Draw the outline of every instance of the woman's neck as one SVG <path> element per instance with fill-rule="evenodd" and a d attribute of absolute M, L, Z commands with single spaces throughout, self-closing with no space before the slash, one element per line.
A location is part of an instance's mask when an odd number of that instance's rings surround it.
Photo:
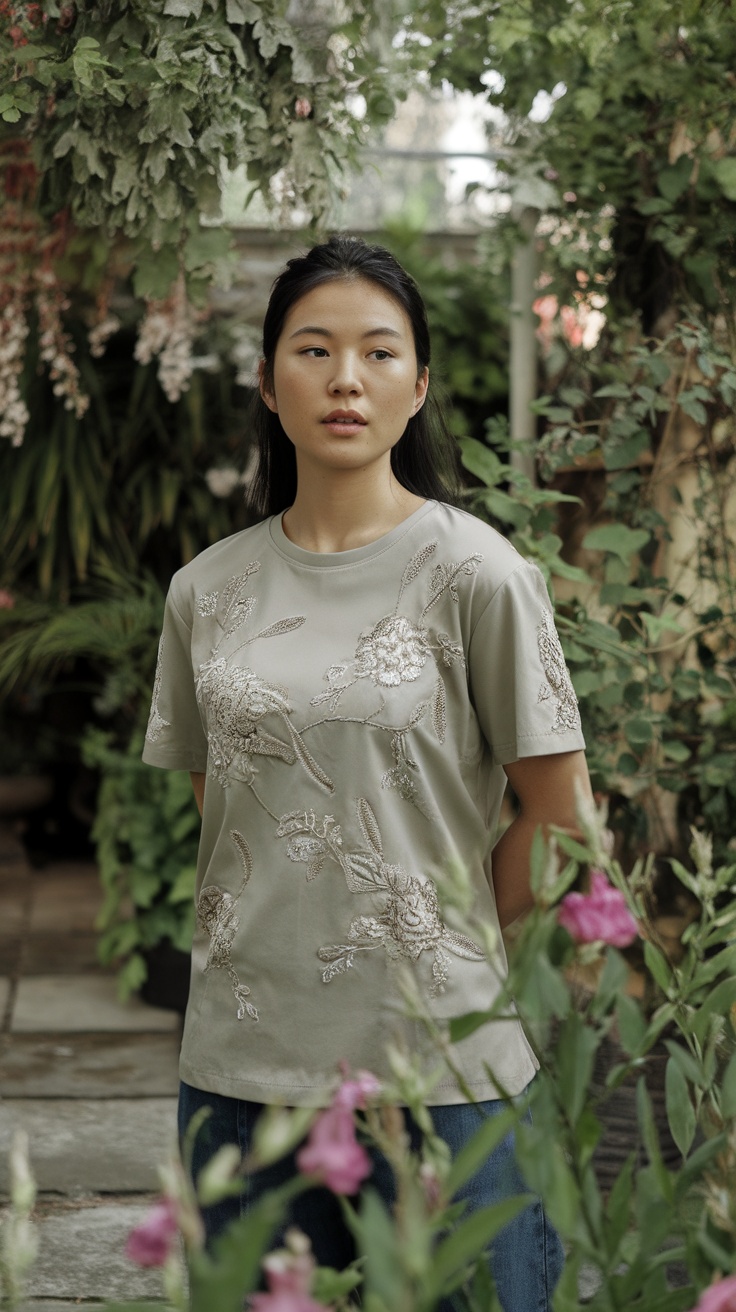
<path fill-rule="evenodd" d="M 297 494 L 294 503 L 284 514 L 282 524 L 286 536 L 298 547 L 320 553 L 333 553 L 362 547 L 378 539 L 399 525 L 424 503 L 424 499 L 410 492 L 401 485 L 390 469 L 386 471 L 361 471 L 366 477 L 356 477 L 357 471 L 345 471 L 345 475 L 330 470 L 330 477 L 312 476 L 306 471 L 299 470 Z"/>

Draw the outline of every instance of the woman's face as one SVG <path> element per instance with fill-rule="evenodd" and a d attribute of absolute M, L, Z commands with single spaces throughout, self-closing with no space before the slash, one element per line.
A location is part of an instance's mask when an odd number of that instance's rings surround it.
<path fill-rule="evenodd" d="M 373 282 L 359 277 L 327 281 L 306 294 L 290 308 L 276 347 L 272 383 L 261 378 L 261 394 L 267 406 L 278 415 L 283 429 L 295 447 L 298 471 L 307 468 L 345 470 L 362 469 L 378 461 L 390 466 L 390 451 L 404 433 L 408 420 L 423 406 L 429 377 L 426 367 L 419 375 L 411 323 L 402 306 Z"/>

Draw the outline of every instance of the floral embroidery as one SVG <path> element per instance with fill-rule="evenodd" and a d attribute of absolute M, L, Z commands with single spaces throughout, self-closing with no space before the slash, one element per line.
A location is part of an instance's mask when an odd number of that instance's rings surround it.
<path fill-rule="evenodd" d="M 382 774 L 382 788 L 396 788 L 401 797 L 412 804 L 427 818 L 435 818 L 435 812 L 424 794 L 418 776 L 418 766 L 409 753 L 406 737 L 430 709 L 430 721 L 437 739 L 444 744 L 447 727 L 446 698 L 442 671 L 457 663 L 466 664 L 461 643 L 453 641 L 447 633 L 433 634 L 422 621 L 446 592 L 454 603 L 459 603 L 458 579 L 476 574 L 483 557 L 476 553 L 457 563 L 436 564 L 429 579 L 428 598 L 417 621 L 398 613 L 405 590 L 418 578 L 436 550 L 437 542 L 430 542 L 416 552 L 405 567 L 401 580 L 394 614 L 382 618 L 369 630 L 360 635 L 352 661 L 332 665 L 325 673 L 327 690 L 311 698 L 312 705 L 330 704 L 330 716 L 339 719 L 337 712 L 342 694 L 360 679 L 370 679 L 376 688 L 387 689 L 417 680 L 430 659 L 435 661 L 437 678 L 431 700 L 419 702 L 405 726 L 381 724 L 375 717 L 383 710 L 383 703 L 363 723 L 391 734 L 391 748 L 394 764 Z"/>
<path fill-rule="evenodd" d="M 212 649 L 210 659 L 200 665 L 195 684 L 197 699 L 205 714 L 212 775 L 226 788 L 234 775 L 251 785 L 257 771 L 253 756 L 264 756 L 280 759 L 291 766 L 298 760 L 316 782 L 328 791 L 334 791 L 334 784 L 313 758 L 292 723 L 288 689 L 259 677 L 253 670 L 235 663 L 232 651 L 227 658 L 219 654 L 220 645 L 239 630 L 257 606 L 255 596 L 243 594 L 248 579 L 260 569 L 260 561 L 251 561 L 242 573 L 229 579 L 220 593 L 202 593 L 196 603 L 201 615 L 214 615 L 221 632 Z M 305 624 L 306 616 L 287 616 L 274 622 L 242 641 L 236 651 L 258 640 L 291 632 Z M 267 716 L 277 717 L 285 728 L 287 741 L 261 727 L 260 721 Z"/>
<path fill-rule="evenodd" d="M 157 661 L 151 705 L 148 723 L 145 736 L 149 742 L 154 743 L 158 740 L 162 730 L 166 727 L 170 727 L 170 722 L 161 716 L 159 709 L 159 700 L 162 683 L 164 646 L 164 636 L 162 632 L 159 642 Z"/>
<path fill-rule="evenodd" d="M 218 600 L 218 592 L 206 592 L 198 596 L 196 600 L 196 606 L 198 614 L 203 617 L 213 616 L 216 612 Z"/>
<path fill-rule="evenodd" d="M 277 837 L 288 837 L 287 855 L 292 862 L 305 862 L 307 866 L 307 880 L 311 881 L 320 873 L 327 857 L 331 854 L 340 864 L 342 860 L 342 839 L 340 826 L 335 824 L 334 818 L 328 814 L 319 821 L 314 810 L 289 813 L 280 819 L 276 833 Z"/>
<path fill-rule="evenodd" d="M 253 755 L 276 757 L 291 765 L 298 759 L 314 780 L 329 791 L 334 791 L 334 785 L 311 756 L 289 717 L 291 712 L 287 689 L 277 684 L 268 683 L 249 668 L 236 665 L 221 657 L 214 657 L 201 665 L 195 686 L 197 698 L 205 709 L 213 774 L 223 786 L 227 786 L 233 773 L 251 783 L 257 770 L 252 760 Z M 279 718 L 287 731 L 290 741 L 286 742 L 261 728 L 259 722 L 268 715 Z"/>
<path fill-rule="evenodd" d="M 463 934 L 450 930 L 441 919 L 436 887 L 429 878 L 422 879 L 406 872 L 403 867 L 385 862 L 381 833 L 374 811 L 364 797 L 357 801 L 358 816 L 368 852 L 344 853 L 340 830 L 329 815 L 319 822 L 314 812 L 294 812 L 281 818 L 277 836 L 289 838 L 287 852 L 291 860 L 307 862 L 307 879 L 314 878 L 329 856 L 340 865 L 350 891 L 357 894 L 384 894 L 385 900 L 379 915 L 355 917 L 349 928 L 346 943 L 324 946 L 318 950 L 318 957 L 325 965 L 321 978 L 326 983 L 352 967 L 357 953 L 383 948 L 390 959 L 417 961 L 424 951 L 433 954 L 431 995 L 442 992 L 449 976 L 450 959 L 447 952 L 477 963 L 485 960 L 483 950 Z"/>
<path fill-rule="evenodd" d="M 235 908 L 251 877 L 252 861 L 250 850 L 243 836 L 237 830 L 230 830 L 230 837 L 238 852 L 243 871 L 243 878 L 238 892 L 234 895 L 214 885 L 207 886 L 201 893 L 197 903 L 197 924 L 210 936 L 210 945 L 204 972 L 224 968 L 230 978 L 234 996 L 238 1005 L 237 1018 L 241 1021 L 246 1014 L 254 1021 L 259 1021 L 258 1009 L 249 1001 L 251 989 L 242 983 L 232 963 L 231 952 L 234 939 L 241 922 Z"/>
<path fill-rule="evenodd" d="M 553 697 L 555 701 L 555 717 L 551 731 L 559 733 L 580 727 L 580 718 L 575 691 L 566 665 L 563 652 L 551 613 L 544 608 L 541 621 L 537 629 L 539 655 L 545 672 L 546 682 L 541 685 L 538 695 L 538 703 Z"/>
<path fill-rule="evenodd" d="M 357 649 L 354 668 L 358 678 L 369 677 L 376 685 L 397 686 L 402 682 L 417 680 L 432 650 L 425 633 L 403 616 L 392 617 L 381 619 L 368 634 L 361 635 Z"/>

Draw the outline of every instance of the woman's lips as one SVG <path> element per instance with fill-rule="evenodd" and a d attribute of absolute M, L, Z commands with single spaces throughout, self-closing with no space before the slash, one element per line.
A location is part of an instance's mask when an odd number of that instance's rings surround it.
<path fill-rule="evenodd" d="M 340 436 L 351 436 L 366 426 L 366 420 L 355 412 L 341 412 L 337 411 L 327 416 L 321 423 L 334 434 Z"/>

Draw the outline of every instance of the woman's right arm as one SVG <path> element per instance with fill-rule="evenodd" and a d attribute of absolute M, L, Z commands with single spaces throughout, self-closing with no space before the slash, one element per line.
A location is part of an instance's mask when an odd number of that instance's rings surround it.
<path fill-rule="evenodd" d="M 200 816 L 202 816 L 206 776 L 204 772 L 190 772 L 190 777 L 196 801 Z"/>

